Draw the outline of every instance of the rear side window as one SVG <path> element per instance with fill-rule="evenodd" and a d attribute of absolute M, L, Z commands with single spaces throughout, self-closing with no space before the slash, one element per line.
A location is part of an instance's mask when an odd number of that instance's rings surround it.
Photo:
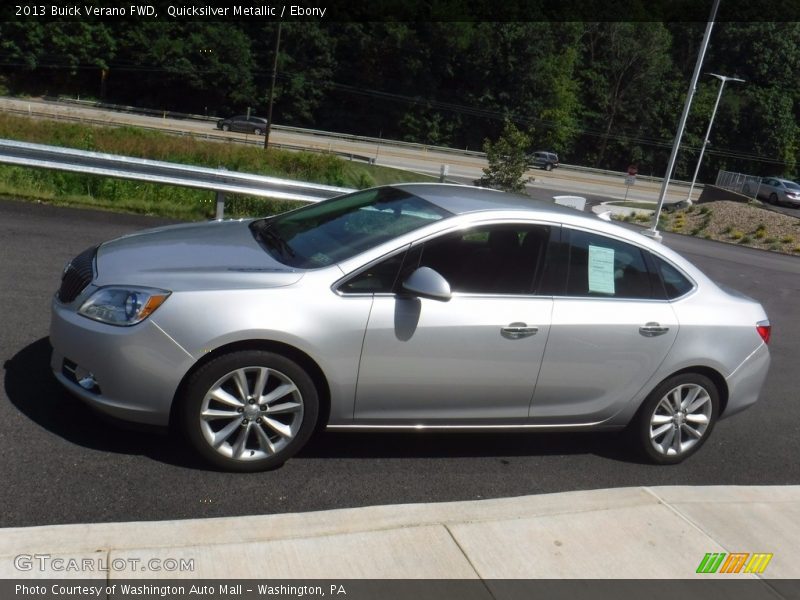
<path fill-rule="evenodd" d="M 663 259 L 651 253 L 653 261 L 663 283 L 667 299 L 675 299 L 689 292 L 693 287 L 693 283 L 674 267 Z"/>
<path fill-rule="evenodd" d="M 569 252 L 566 295 L 570 296 L 645 299 L 653 299 L 653 290 L 651 277 L 646 265 L 642 250 L 635 246 L 624 242 L 596 234 L 572 230 L 569 234 Z"/>

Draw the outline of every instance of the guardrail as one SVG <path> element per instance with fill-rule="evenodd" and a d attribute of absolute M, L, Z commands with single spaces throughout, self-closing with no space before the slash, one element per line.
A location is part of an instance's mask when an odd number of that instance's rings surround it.
<path fill-rule="evenodd" d="M 314 202 L 354 191 L 348 188 L 316 184 L 224 170 L 94 152 L 7 140 L 0 140 L 0 163 L 29 167 L 36 167 L 103 176 L 203 189 L 217 192 L 216 218 L 224 217 L 225 194 L 230 193 L 297 201 Z"/>

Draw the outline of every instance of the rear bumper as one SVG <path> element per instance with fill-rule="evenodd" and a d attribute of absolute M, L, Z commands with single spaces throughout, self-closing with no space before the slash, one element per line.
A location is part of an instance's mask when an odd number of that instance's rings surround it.
<path fill-rule="evenodd" d="M 740 412 L 755 403 L 758 399 L 769 369 L 770 361 L 770 355 L 766 344 L 762 344 L 740 364 L 726 380 L 728 387 L 728 403 L 720 417 L 725 418 Z"/>

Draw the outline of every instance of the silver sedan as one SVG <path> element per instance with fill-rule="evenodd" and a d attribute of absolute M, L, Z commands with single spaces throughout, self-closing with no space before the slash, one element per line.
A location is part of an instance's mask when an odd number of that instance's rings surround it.
<path fill-rule="evenodd" d="M 764 200 L 774 205 L 788 205 L 794 207 L 800 207 L 800 184 L 790 180 L 777 178 L 766 177 L 762 179 L 756 190 L 756 194 L 757 198 Z M 752 192 L 750 184 L 746 184 L 743 188 L 743 192 L 748 195 Z"/>
<path fill-rule="evenodd" d="M 249 472 L 276 467 L 301 449 L 318 426 L 334 430 L 615 430 L 626 429 L 638 449 L 657 464 L 678 463 L 705 443 L 718 419 L 741 411 L 757 401 L 768 370 L 770 325 L 760 304 L 735 292 L 721 289 L 681 256 L 637 233 L 570 209 L 489 190 L 448 185 L 405 184 L 360 191 L 269 218 L 187 224 L 135 233 L 88 249 L 68 264 L 51 309 L 52 370 L 62 385 L 97 409 L 119 419 L 158 426 L 179 425 L 200 455 L 219 468 Z"/>

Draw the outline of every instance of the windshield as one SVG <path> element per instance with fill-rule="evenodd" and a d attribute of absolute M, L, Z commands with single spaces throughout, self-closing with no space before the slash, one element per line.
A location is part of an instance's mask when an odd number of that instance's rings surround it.
<path fill-rule="evenodd" d="M 290 266 L 307 269 L 324 267 L 342 261 L 377 245 L 453 214 L 408 192 L 390 187 L 384 187 L 354 193 L 315 204 L 268 219 L 259 220 L 252 223 L 251 228 L 256 238 L 276 259 Z"/>

